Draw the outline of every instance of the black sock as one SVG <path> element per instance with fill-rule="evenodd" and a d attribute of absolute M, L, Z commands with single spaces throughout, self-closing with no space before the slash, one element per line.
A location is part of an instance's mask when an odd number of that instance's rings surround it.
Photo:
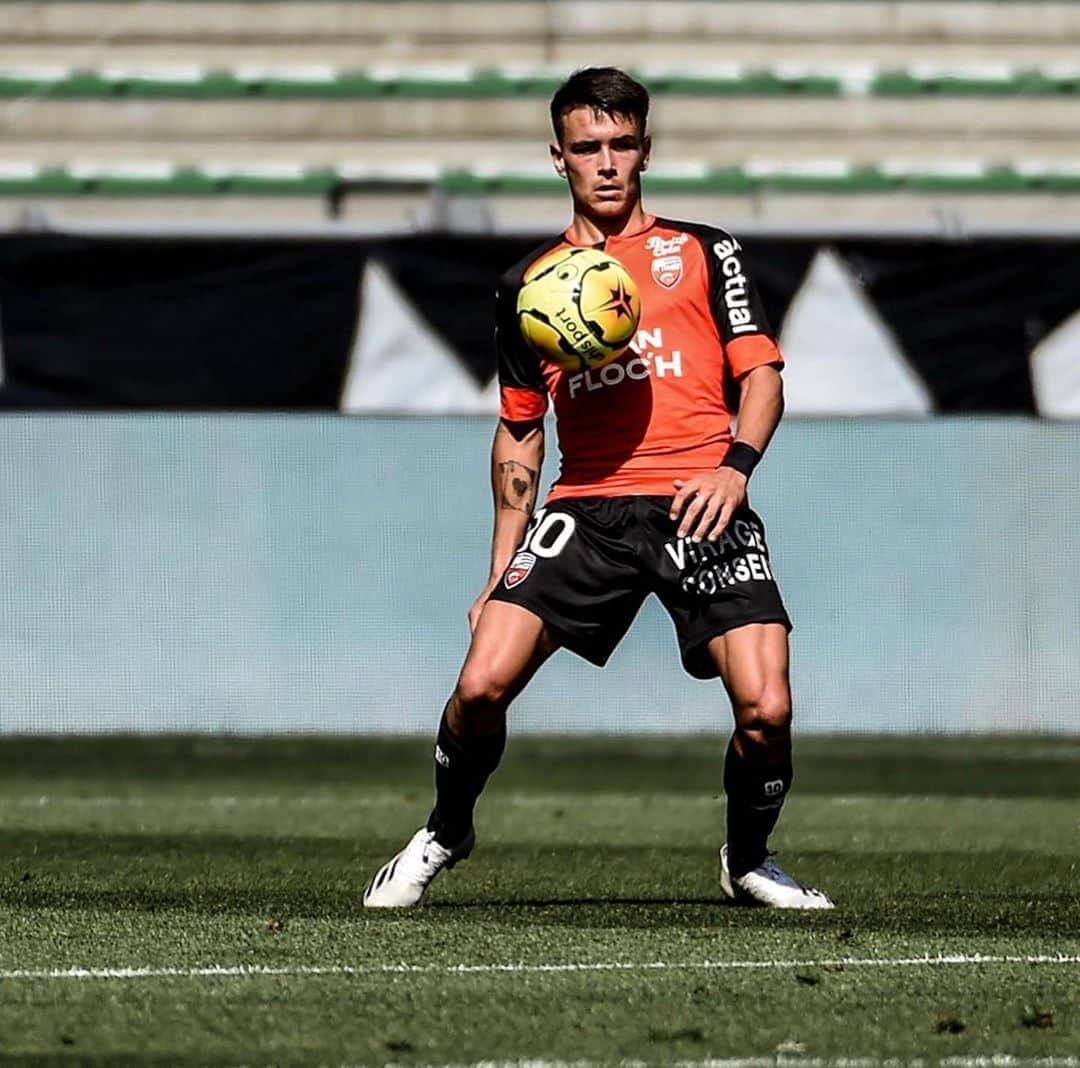
<path fill-rule="evenodd" d="M 500 762 L 506 741 L 505 725 L 496 735 L 472 735 L 461 739 L 450 730 L 444 713 L 439 726 L 435 755 L 436 802 L 427 824 L 441 845 L 451 847 L 460 843 L 472 828 L 474 806 L 488 778 Z"/>
<path fill-rule="evenodd" d="M 733 738 L 729 743 L 724 766 L 724 787 L 727 798 L 727 825 L 728 863 L 733 875 L 739 876 L 760 865 L 767 855 L 767 841 L 779 817 L 781 809 L 792 782 L 793 772 L 790 757 L 780 766 L 756 767 L 736 752 Z"/>

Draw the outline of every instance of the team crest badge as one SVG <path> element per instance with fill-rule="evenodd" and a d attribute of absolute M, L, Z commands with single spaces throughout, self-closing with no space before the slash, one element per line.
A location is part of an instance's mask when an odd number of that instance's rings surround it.
<path fill-rule="evenodd" d="M 656 282 L 665 288 L 670 289 L 677 285 L 683 275 L 683 261 L 680 255 L 670 255 L 655 258 L 651 265 L 652 276 Z"/>
<path fill-rule="evenodd" d="M 536 557 L 532 553 L 522 552 L 516 555 L 505 572 L 504 581 L 506 588 L 511 589 L 515 587 L 525 580 L 531 572 L 536 562 Z"/>

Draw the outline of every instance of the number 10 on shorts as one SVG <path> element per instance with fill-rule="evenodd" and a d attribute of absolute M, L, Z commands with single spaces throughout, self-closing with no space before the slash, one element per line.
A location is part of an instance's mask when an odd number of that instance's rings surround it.
<path fill-rule="evenodd" d="M 575 520 L 573 516 L 562 512 L 549 512 L 545 509 L 540 509 L 535 513 L 519 552 L 530 552 L 541 558 L 552 558 L 559 555 L 573 535 L 575 528 Z"/>
<path fill-rule="evenodd" d="M 563 550 L 575 531 L 575 521 L 572 516 L 559 512 L 547 513 L 545 508 L 535 513 L 524 539 L 504 575 L 504 584 L 508 590 L 522 583 L 530 574 L 538 557 L 553 558 Z"/>

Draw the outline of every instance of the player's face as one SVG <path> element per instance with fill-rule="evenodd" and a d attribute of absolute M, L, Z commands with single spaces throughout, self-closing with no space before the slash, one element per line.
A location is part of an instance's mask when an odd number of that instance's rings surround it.
<path fill-rule="evenodd" d="M 648 166 L 650 140 L 643 136 L 635 120 L 620 115 L 610 115 L 582 105 L 564 115 L 561 141 L 550 147 L 555 170 L 568 180 L 576 211 L 597 220 L 624 218 L 636 208 L 641 198 L 640 175 Z"/>

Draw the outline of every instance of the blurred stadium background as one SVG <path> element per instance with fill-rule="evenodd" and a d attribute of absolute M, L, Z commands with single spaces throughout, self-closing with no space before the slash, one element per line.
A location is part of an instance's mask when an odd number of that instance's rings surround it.
<path fill-rule="evenodd" d="M 565 191 L 548 167 L 546 100 L 575 64 L 616 62 L 638 72 L 654 90 L 655 166 L 647 177 L 647 205 L 656 212 L 717 222 L 743 237 L 788 357 L 788 419 L 755 485 L 794 615 L 797 699 L 803 730 L 1074 732 L 1080 575 L 1074 473 L 1080 460 L 1080 4 L 1065 2 L 658 2 L 253 0 L 20 0 L 0 4 L 0 378 L 1 491 L 11 507 L 0 538 L 9 577 L 0 606 L 0 633 L 10 656 L 0 689 L 4 730 L 428 731 L 465 648 L 464 609 L 484 577 L 488 523 L 486 457 L 495 397 L 490 339 L 491 292 L 500 270 L 568 218 Z M 607 673 L 559 662 L 518 710 L 518 726 L 539 730 L 699 729 L 714 724 L 715 694 L 680 677 L 664 620 L 649 610 Z"/>
<path fill-rule="evenodd" d="M 897 1065 L 1080 1068 L 1078 837 L 1080 654 L 1080 2 L 828 0 L 0 0 L 0 1057 L 5 1063 L 671 1065 L 741 1068 Z M 480 808 L 481 849 L 408 916 L 371 916 L 358 906 L 365 879 L 415 828 L 431 797 L 430 737 L 467 645 L 466 610 L 485 578 L 490 518 L 488 451 L 496 411 L 490 316 L 497 275 L 569 217 L 565 190 L 549 171 L 546 103 L 554 86 L 578 64 L 626 65 L 653 89 L 655 150 L 645 201 L 654 212 L 716 223 L 741 236 L 787 356 L 788 414 L 753 485 L 792 616 L 798 773 L 775 843 L 787 868 L 830 892 L 839 908 L 813 917 L 722 907 L 714 868 L 723 822 L 719 767 L 729 723 L 720 688 L 683 677 L 667 621 L 648 605 L 606 671 L 558 656 L 514 708 L 509 753 Z"/>

